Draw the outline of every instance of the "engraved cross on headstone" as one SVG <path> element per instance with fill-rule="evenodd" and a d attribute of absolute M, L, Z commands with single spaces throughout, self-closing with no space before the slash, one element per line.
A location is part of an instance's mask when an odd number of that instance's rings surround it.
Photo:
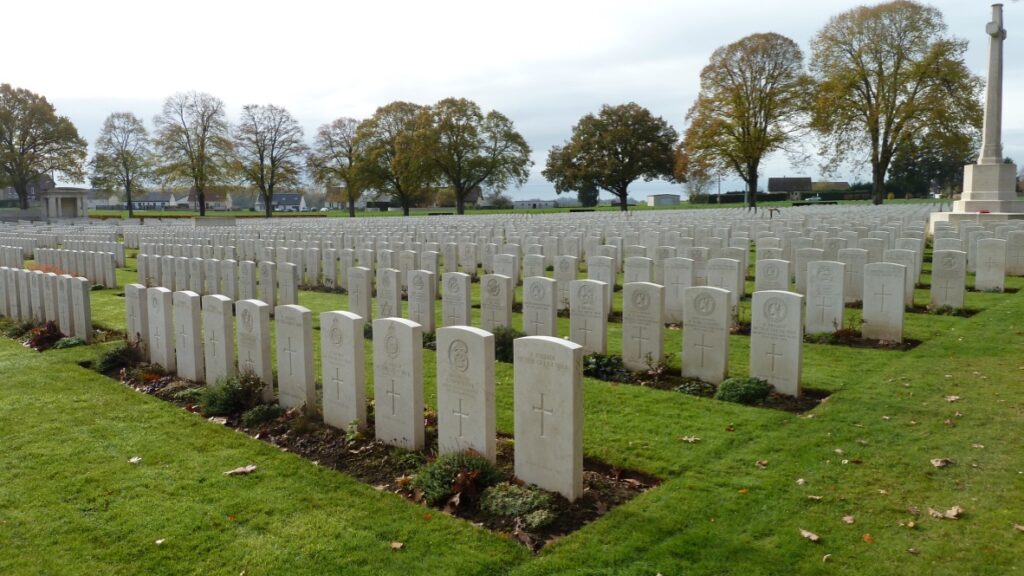
<path fill-rule="evenodd" d="M 769 358 L 769 370 L 773 375 L 775 371 L 775 362 L 776 358 L 782 358 L 783 354 L 775 352 L 777 343 L 772 343 L 770 351 L 766 352 L 766 356 Z"/>
<path fill-rule="evenodd" d="M 386 393 L 391 399 L 392 416 L 396 416 L 396 399 L 402 397 L 395 389 L 395 380 L 392 378 L 390 381 L 390 386 Z"/>
<path fill-rule="evenodd" d="M 464 412 L 462 406 L 463 401 L 460 397 L 459 401 L 459 405 L 457 409 L 453 409 L 452 414 L 458 418 L 458 437 L 461 438 L 463 437 L 463 421 L 471 416 L 467 413 L 469 412 Z"/>
<path fill-rule="evenodd" d="M 706 334 L 701 332 L 700 338 L 700 342 L 695 345 L 700 351 L 700 367 L 703 368 L 704 366 L 705 355 L 706 351 L 710 350 L 714 347 L 705 343 Z"/>
<path fill-rule="evenodd" d="M 541 399 L 540 406 L 535 406 L 531 409 L 536 413 L 540 413 L 540 436 L 543 437 L 545 436 L 545 432 L 544 419 L 545 415 L 549 416 L 553 416 L 553 410 L 544 408 L 544 395 L 545 394 L 541 393 Z"/>
<path fill-rule="evenodd" d="M 291 338 L 289 335 L 286 347 L 282 350 L 287 354 L 288 360 L 288 365 L 289 375 L 293 375 L 293 366 L 292 357 L 296 351 L 292 349 L 291 344 Z"/>

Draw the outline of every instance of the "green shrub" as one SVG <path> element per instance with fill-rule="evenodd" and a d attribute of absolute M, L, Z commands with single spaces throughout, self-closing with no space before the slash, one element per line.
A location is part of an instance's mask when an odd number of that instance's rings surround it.
<path fill-rule="evenodd" d="M 34 326 L 31 322 L 21 322 L 13 320 L 9 320 L 4 322 L 1 328 L 3 335 L 12 339 L 20 339 L 29 333 Z"/>
<path fill-rule="evenodd" d="M 554 498 L 548 493 L 534 487 L 520 486 L 506 482 L 502 482 L 487 489 L 482 496 L 480 506 L 481 510 L 489 515 L 501 517 L 509 517 L 524 516 L 534 512 L 549 509 L 554 503 Z"/>
<path fill-rule="evenodd" d="M 441 456 L 421 469 L 413 482 L 413 486 L 423 491 L 424 497 L 427 502 L 435 505 L 444 502 L 454 495 L 458 493 L 469 499 L 475 498 L 485 489 L 503 480 L 502 473 L 488 460 L 476 454 L 463 452 Z"/>
<path fill-rule="evenodd" d="M 584 356 L 583 361 L 583 374 L 585 376 L 605 381 L 618 382 L 628 382 L 632 380 L 634 375 L 630 370 L 624 367 L 621 356 L 595 353 Z"/>
<path fill-rule="evenodd" d="M 495 344 L 495 360 L 510 363 L 514 361 L 514 340 L 525 336 L 525 333 L 510 327 L 500 326 L 493 331 Z"/>
<path fill-rule="evenodd" d="M 556 519 L 556 515 L 552 511 L 545 509 L 540 509 L 525 515 L 523 518 L 523 526 L 528 531 L 534 531 L 542 528 L 550 524 Z"/>
<path fill-rule="evenodd" d="M 283 408 L 276 404 L 260 404 L 244 412 L 241 417 L 241 422 L 244 427 L 253 427 L 263 423 L 271 421 L 281 416 L 284 412 Z"/>
<path fill-rule="evenodd" d="M 106 351 L 100 359 L 97 368 L 100 373 L 106 373 L 123 368 L 131 368 L 136 366 L 142 361 L 142 355 L 138 344 L 127 342 L 124 343 L 115 348 Z"/>
<path fill-rule="evenodd" d="M 676 391 L 690 395 L 709 398 L 715 396 L 716 392 L 716 387 L 714 384 L 695 379 L 691 379 L 684 382 L 675 388 Z"/>
<path fill-rule="evenodd" d="M 749 405 L 758 403 L 765 400 L 773 388 L 764 380 L 752 377 L 746 378 L 731 378 L 726 380 L 720 384 L 716 393 L 715 398 L 720 400 Z"/>
<path fill-rule="evenodd" d="M 200 400 L 200 404 L 203 414 L 210 416 L 224 416 L 246 411 L 261 403 L 264 384 L 255 374 L 246 373 L 228 379 L 206 388 Z"/>
<path fill-rule="evenodd" d="M 64 337 L 59 340 L 53 345 L 52 349 L 56 350 L 70 348 L 78 346 L 85 345 L 85 341 L 79 338 L 75 337 Z"/>
<path fill-rule="evenodd" d="M 171 396 L 174 400 L 191 404 L 199 403 L 205 393 L 205 389 L 201 387 L 192 386 L 175 391 Z"/>

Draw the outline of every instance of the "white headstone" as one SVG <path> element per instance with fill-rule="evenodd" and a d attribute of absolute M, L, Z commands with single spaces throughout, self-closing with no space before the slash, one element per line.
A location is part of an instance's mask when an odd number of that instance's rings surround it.
<path fill-rule="evenodd" d="M 288 409 L 304 405 L 310 408 L 317 407 L 317 398 L 313 363 L 312 314 L 310 310 L 298 305 L 280 305 L 275 311 L 278 369 L 279 401 L 281 406 Z"/>
<path fill-rule="evenodd" d="M 235 353 L 233 303 L 231 299 L 220 294 L 202 296 L 204 331 L 204 346 L 206 373 L 206 381 L 211 385 L 235 376 Z"/>
<path fill-rule="evenodd" d="M 634 371 L 655 367 L 661 362 L 663 354 L 663 323 L 662 313 L 664 306 L 664 287 L 648 282 L 633 282 L 624 285 L 623 294 L 622 347 L 623 364 Z"/>
<path fill-rule="evenodd" d="M 364 360 L 364 321 L 360 316 L 346 311 L 333 311 L 320 314 L 324 423 L 344 430 L 354 423 L 361 429 L 365 428 L 367 413 L 365 393 Z"/>
<path fill-rule="evenodd" d="M 272 402 L 274 394 L 270 336 L 270 305 L 258 300 L 250 299 L 238 301 L 234 306 L 237 317 L 238 368 L 240 372 L 252 374 L 259 378 L 264 385 L 262 397 L 265 402 Z"/>
<path fill-rule="evenodd" d="M 775 388 L 779 393 L 799 397 L 801 392 L 803 322 L 802 318 L 803 295 L 782 291 L 763 291 L 754 293 L 752 301 L 751 326 L 750 376 L 765 380 Z"/>
<path fill-rule="evenodd" d="M 594 280 L 575 280 L 570 285 L 570 340 L 580 345 L 583 349 L 584 354 L 598 353 L 603 354 L 607 353 L 607 320 L 609 311 L 606 303 L 605 292 L 611 288 L 608 284 Z"/>
<path fill-rule="evenodd" d="M 582 346 L 553 337 L 533 336 L 516 339 L 514 343 L 514 384 L 515 476 L 523 481 L 560 494 L 573 502 L 583 495 L 583 449 Z"/>
<path fill-rule="evenodd" d="M 401 318 L 382 318 L 373 321 L 373 345 L 375 412 L 375 437 L 382 442 L 409 450 L 423 449 L 425 439 L 422 361 L 422 331 L 417 323 Z"/>
<path fill-rule="evenodd" d="M 730 315 L 730 296 L 727 290 L 711 287 L 688 287 L 683 294 L 684 308 L 682 358 L 682 376 L 717 384 L 724 380 L 728 374 L 729 342 L 731 320 Z"/>
<path fill-rule="evenodd" d="M 437 333 L 437 359 L 438 446 L 441 454 L 473 450 L 493 462 L 496 458 L 495 371 L 494 336 L 488 332 L 468 326 L 440 328 Z"/>

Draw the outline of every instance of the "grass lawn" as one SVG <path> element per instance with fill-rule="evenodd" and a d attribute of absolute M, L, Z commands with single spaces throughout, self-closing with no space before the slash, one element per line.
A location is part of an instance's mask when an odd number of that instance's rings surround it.
<path fill-rule="evenodd" d="M 1024 523 L 1024 444 L 1020 441 L 1024 415 L 1024 294 L 968 293 L 967 307 L 981 311 L 970 318 L 908 313 L 905 334 L 924 343 L 907 352 L 810 345 L 805 346 L 804 385 L 833 392 L 826 402 L 804 416 L 737 405 L 672 392 L 586 380 L 584 446 L 587 456 L 660 476 L 665 483 L 533 555 L 508 539 L 368 487 L 78 367 L 112 344 L 37 353 L 0 338 L 0 574 L 545 574 L 1012 574 L 1021 570 L 1024 533 L 1013 526 Z M 98 325 L 124 329 L 124 301 L 114 289 L 93 292 L 93 317 Z M 499 363 L 497 370 L 498 429 L 512 433 L 512 366 Z M 344 295 L 302 292 L 299 303 L 318 313 L 346 306 Z M 733 375 L 746 375 L 748 336 L 731 337 L 730 366 Z M 424 353 L 425 397 L 434 406 L 434 353 Z M 928 508 L 944 511 L 957 504 L 965 510 L 960 520 L 931 519 Z M 260 467 L 251 477 L 225 477 L 222 472 L 253 462 Z M 664 345 L 679 364 L 680 332 L 667 331 Z M 610 325 L 610 353 L 620 350 L 620 324 Z M 940 470 L 929 463 L 930 458 L 950 458 L 956 463 Z M 801 528 L 821 535 L 817 544 L 800 537 Z M 119 282 L 134 281 L 134 271 L 120 270 Z M 917 289 L 916 303 L 927 303 L 927 289 Z M 1024 289 L 1024 279 L 1014 277 L 1007 286 Z M 568 332 L 568 319 L 559 319 L 560 335 Z M 698 443 L 683 442 L 681 436 L 698 436 Z"/>

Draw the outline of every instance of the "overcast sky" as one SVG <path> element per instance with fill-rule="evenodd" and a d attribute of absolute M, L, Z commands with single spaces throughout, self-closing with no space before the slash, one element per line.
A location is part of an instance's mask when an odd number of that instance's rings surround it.
<path fill-rule="evenodd" d="M 340 116 L 366 118 L 379 106 L 398 99 L 427 105 L 449 96 L 464 97 L 509 116 L 532 147 L 535 165 L 529 184 L 510 193 L 517 198 L 554 197 L 553 187 L 540 176 L 549 147 L 564 141 L 579 118 L 605 104 L 638 102 L 682 131 L 685 116 L 699 88 L 699 73 L 715 48 L 756 32 L 777 32 L 796 40 L 808 55 L 809 40 L 831 17 L 860 4 L 850 0 L 579 1 L 523 0 L 513 3 L 441 0 L 358 2 L 177 0 L 173 2 L 33 0 L 4 6 L 4 54 L 0 80 L 44 95 L 75 123 L 83 137 L 94 143 L 103 119 L 113 111 L 131 111 L 144 118 L 149 128 L 164 99 L 178 91 L 199 90 L 224 99 L 233 121 L 244 104 L 272 104 L 286 107 L 303 123 L 309 140 L 317 126 Z M 1024 3 L 1006 3 L 1004 144 L 1008 155 L 1024 161 Z M 985 24 L 991 17 L 990 3 L 977 0 L 943 0 L 931 3 L 943 11 L 950 33 L 971 42 L 966 61 L 973 72 L 984 75 L 988 63 Z M 821 176 L 817 161 L 794 167 L 780 154 L 762 164 L 762 187 L 769 176 Z M 633 196 L 682 190 L 677 184 L 655 183 L 634 186 Z M 840 179 L 870 179 L 869 168 L 840 172 Z M 742 188 L 737 177 L 722 181 L 722 191 Z"/>

